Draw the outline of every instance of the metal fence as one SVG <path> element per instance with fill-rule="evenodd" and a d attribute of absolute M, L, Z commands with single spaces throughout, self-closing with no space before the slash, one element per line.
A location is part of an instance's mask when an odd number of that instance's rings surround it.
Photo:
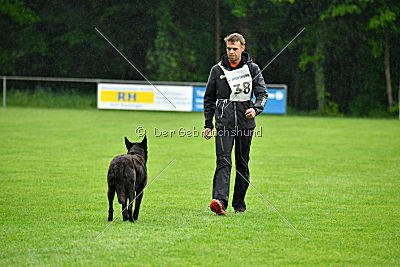
<path fill-rule="evenodd" d="M 132 80 L 105 79 L 95 78 L 77 78 L 55 77 L 42 77 L 20 76 L 1 76 L 3 81 L 3 108 L 6 107 L 7 82 L 7 80 L 20 81 L 27 81 L 50 82 L 61 82 L 84 83 L 92 83 L 96 84 L 101 83 L 110 83 L 133 84 L 141 84 L 146 83 L 146 81 Z M 151 81 L 152 84 L 157 85 L 171 85 L 194 86 L 206 86 L 206 83 L 196 82 L 178 82 L 156 81 Z"/>

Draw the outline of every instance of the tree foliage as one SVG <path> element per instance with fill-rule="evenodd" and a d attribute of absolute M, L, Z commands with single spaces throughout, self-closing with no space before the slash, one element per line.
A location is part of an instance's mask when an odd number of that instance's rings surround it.
<path fill-rule="evenodd" d="M 394 85 L 399 84 L 400 62 L 399 31 L 400 2 L 395 0 L 314 0 L 310 1 L 290 0 L 221 0 L 219 9 L 220 19 L 220 33 L 216 33 L 215 1 L 173 0 L 169 2 L 154 0 L 124 2 L 99 0 L 77 1 L 0 0 L 0 74 L 5 75 L 88 77 L 127 79 L 144 79 L 94 30 L 95 26 L 151 80 L 188 81 L 206 82 L 211 66 L 215 64 L 216 42 L 220 42 L 220 47 L 224 48 L 223 37 L 232 32 L 244 33 L 247 43 L 246 48 L 256 63 L 263 67 L 305 26 L 306 30 L 262 73 L 268 83 L 288 83 L 289 106 L 298 110 L 317 111 L 328 114 L 346 114 L 360 116 L 368 116 L 375 112 L 385 112 L 388 102 L 388 83 Z M 393 101 L 398 101 L 397 96 L 393 94 Z M 221 40 L 216 40 L 215 36 L 220 36 Z"/>

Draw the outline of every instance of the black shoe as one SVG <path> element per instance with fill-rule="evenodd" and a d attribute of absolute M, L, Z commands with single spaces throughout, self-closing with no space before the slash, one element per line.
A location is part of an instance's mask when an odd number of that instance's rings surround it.
<path fill-rule="evenodd" d="M 246 209 L 242 208 L 237 208 L 239 209 L 235 209 L 235 213 L 245 213 L 246 211 Z"/>

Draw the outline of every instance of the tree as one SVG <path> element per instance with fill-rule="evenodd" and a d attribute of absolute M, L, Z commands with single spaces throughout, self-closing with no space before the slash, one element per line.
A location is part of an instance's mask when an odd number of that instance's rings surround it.
<path fill-rule="evenodd" d="M 393 106 L 393 101 L 392 84 L 390 70 L 390 34 L 392 30 L 397 31 L 398 29 L 395 23 L 396 19 L 396 13 L 392 10 L 392 8 L 396 9 L 394 4 L 391 8 L 388 4 L 387 1 L 377 0 L 376 3 L 380 6 L 376 10 L 376 14 L 371 18 L 369 22 L 368 29 L 379 31 L 384 31 L 384 40 L 385 46 L 384 53 L 384 57 L 385 75 L 389 110 L 392 110 Z M 399 11 L 399 6 L 396 10 Z"/>
<path fill-rule="evenodd" d="M 5 75 L 10 74 L 16 74 L 16 62 L 22 58 L 37 54 L 44 55 L 47 50 L 47 46 L 44 41 L 41 33 L 36 30 L 35 26 L 40 20 L 40 18 L 36 12 L 25 5 L 23 2 L 17 1 L 2 0 L 0 6 L 0 27 L 3 33 L 8 33 L 6 34 L 2 34 L 0 40 L 0 72 Z"/>
<path fill-rule="evenodd" d="M 220 59 L 220 38 L 221 40 L 220 33 L 220 0 L 216 0 L 215 11 L 215 18 L 216 24 L 215 28 L 216 34 L 215 33 L 216 47 L 216 58 L 215 62 L 218 62 Z"/>
<path fill-rule="evenodd" d="M 244 36 L 246 40 L 250 40 L 252 38 L 251 33 L 249 22 L 248 10 L 255 6 L 257 2 L 256 0 L 224 0 L 224 3 L 229 6 L 232 10 L 232 14 L 237 18 L 236 22 L 236 26 L 239 32 Z M 251 47 L 252 42 L 248 42 L 247 48 Z"/>
<path fill-rule="evenodd" d="M 363 15 L 368 18 L 367 26 L 364 28 L 367 30 L 372 30 L 378 33 L 383 32 L 384 34 L 384 38 L 380 40 L 370 39 L 369 42 L 372 46 L 372 51 L 375 57 L 379 57 L 382 53 L 381 49 L 379 49 L 379 42 L 384 42 L 384 63 L 388 109 L 392 111 L 393 105 L 393 98 L 391 77 L 390 70 L 390 36 L 391 32 L 398 32 L 399 30 L 396 24 L 396 20 L 400 12 L 400 6 L 397 1 L 377 0 L 364 0 L 360 1 L 350 0 L 340 4 L 336 1 L 333 2 L 321 17 L 323 19 L 330 17 L 333 18 L 340 16 L 344 16 L 348 14 Z"/>
<path fill-rule="evenodd" d="M 160 4 L 156 12 L 157 22 L 157 26 L 156 37 L 152 46 L 148 49 L 147 56 L 147 67 L 151 72 L 151 77 L 158 80 L 179 81 L 206 81 L 208 76 L 210 67 L 215 63 L 215 50 L 212 44 L 215 43 L 215 12 L 200 12 L 194 21 L 193 17 L 193 7 L 199 10 L 214 10 L 214 2 L 206 1 L 202 2 L 194 1 L 173 1 L 168 3 L 164 2 Z M 173 12 L 180 9 L 181 13 Z"/>

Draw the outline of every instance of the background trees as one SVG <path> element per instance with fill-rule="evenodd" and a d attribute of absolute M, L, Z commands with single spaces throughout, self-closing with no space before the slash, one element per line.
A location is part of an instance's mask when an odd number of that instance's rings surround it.
<path fill-rule="evenodd" d="M 114 78 L 123 79 L 143 79 L 95 32 L 94 27 L 99 29 L 148 77 L 153 80 L 188 81 L 206 82 L 210 68 L 225 51 L 223 37 L 232 32 L 242 32 L 246 37 L 248 51 L 262 68 L 305 26 L 307 30 L 275 61 L 262 73 L 268 83 L 286 83 L 289 88 L 288 106 L 297 110 L 314 111 L 321 114 L 342 114 L 360 116 L 394 113 L 397 106 L 396 87 L 399 83 L 400 64 L 399 30 L 400 2 L 393 0 L 347 0 L 297 1 L 272 0 L 268 1 L 254 0 L 249 1 L 237 0 L 184 1 L 172 0 L 167 3 L 153 0 L 123 2 L 115 1 L 37 1 L 29 0 L 21 1 L 1 0 L 0 5 L 0 75 L 17 75 Z"/>

